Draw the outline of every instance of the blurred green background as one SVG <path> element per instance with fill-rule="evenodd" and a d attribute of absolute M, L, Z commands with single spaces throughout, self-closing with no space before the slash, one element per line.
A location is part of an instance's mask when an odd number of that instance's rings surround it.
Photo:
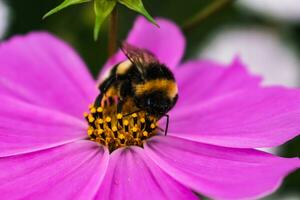
<path fill-rule="evenodd" d="M 51 32 L 58 36 L 70 44 L 76 49 L 87 64 L 95 77 L 101 68 L 107 57 L 107 24 L 104 24 L 98 42 L 93 41 L 93 34 L 94 16 L 92 3 L 73 6 L 42 21 L 42 16 L 48 11 L 62 2 L 62 0 L 0 0 L 4 2 L 8 7 L 10 11 L 9 17 L 10 21 L 3 39 L 9 38 L 13 35 L 26 33 L 35 30 L 46 30 Z M 206 48 L 208 41 L 212 39 L 217 32 L 227 27 L 246 27 L 257 26 L 269 29 L 278 34 L 283 41 L 289 46 L 293 46 L 293 51 L 297 58 L 300 57 L 300 18 L 291 20 L 276 18 L 256 12 L 244 6 L 237 5 L 235 3 L 204 21 L 191 30 L 185 33 L 187 40 L 187 47 L 185 59 L 189 59 L 199 57 L 201 50 Z M 190 0 L 186 1 L 176 0 L 144 0 L 145 8 L 154 16 L 159 16 L 171 19 L 181 25 L 211 2 L 211 0 Z M 300 170 L 288 176 L 279 190 L 275 194 L 265 199 L 300 199 Z M 119 16 L 119 40 L 125 39 L 127 34 L 131 27 L 137 14 L 120 5 L 118 6 Z M 277 152 L 277 154 L 288 157 L 295 157 L 299 156 L 300 148 L 300 137 L 299 137 L 282 146 Z M 300 14 L 300 5 L 294 5 L 299 7 Z M 290 11 L 286 10 L 287 14 Z M 297 82 L 296 85 L 300 86 Z"/>

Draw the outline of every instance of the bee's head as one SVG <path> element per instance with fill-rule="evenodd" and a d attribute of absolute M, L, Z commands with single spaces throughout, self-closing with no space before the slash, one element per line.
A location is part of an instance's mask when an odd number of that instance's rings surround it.
<path fill-rule="evenodd" d="M 138 107 L 146 111 L 147 113 L 156 117 L 159 118 L 165 114 L 173 107 L 174 103 L 174 101 L 168 97 L 168 96 L 163 93 L 156 91 L 157 92 L 154 91 L 153 93 L 147 94 L 142 95 L 135 98 L 135 102 Z"/>

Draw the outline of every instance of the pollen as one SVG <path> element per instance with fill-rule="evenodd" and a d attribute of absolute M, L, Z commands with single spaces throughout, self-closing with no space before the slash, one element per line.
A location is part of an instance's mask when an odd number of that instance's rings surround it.
<path fill-rule="evenodd" d="M 112 152 L 119 148 L 130 146 L 138 146 L 143 147 L 144 142 L 148 139 L 158 134 L 158 130 L 157 119 L 148 115 L 142 111 L 133 112 L 138 109 L 131 106 L 128 106 L 123 109 L 122 113 L 117 113 L 117 103 L 112 103 L 110 104 L 106 104 L 101 106 L 89 105 L 89 112 L 85 112 L 84 116 L 88 124 L 87 132 L 89 140 L 93 141 L 108 147 L 109 151 Z"/>

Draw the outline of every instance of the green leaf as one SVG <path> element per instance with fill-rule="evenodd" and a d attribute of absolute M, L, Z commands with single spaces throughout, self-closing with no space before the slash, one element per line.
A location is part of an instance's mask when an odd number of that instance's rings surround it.
<path fill-rule="evenodd" d="M 43 20 L 44 19 L 49 16 L 60 11 L 61 10 L 67 7 L 72 5 L 79 4 L 91 1 L 89 0 L 65 0 L 65 1 L 53 9 L 51 10 L 43 16 Z"/>
<path fill-rule="evenodd" d="M 95 0 L 94 3 L 94 8 L 96 16 L 95 24 L 94 29 L 94 39 L 97 41 L 101 26 L 106 18 L 111 13 L 117 2 L 117 0 Z"/>
<path fill-rule="evenodd" d="M 147 11 L 144 6 L 142 0 L 118 0 L 118 2 L 124 5 L 130 9 L 131 9 L 143 15 L 152 23 L 157 26 L 159 25 L 155 22 L 155 21 Z"/>

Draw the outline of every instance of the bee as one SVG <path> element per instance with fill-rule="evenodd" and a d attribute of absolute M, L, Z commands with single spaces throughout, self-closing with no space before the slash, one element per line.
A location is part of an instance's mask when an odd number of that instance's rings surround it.
<path fill-rule="evenodd" d="M 122 110 L 125 103 L 131 101 L 138 110 L 131 113 L 143 111 L 149 115 L 154 117 L 158 120 L 163 117 L 167 117 L 167 122 L 165 132 L 165 136 L 167 133 L 169 118 L 168 112 L 172 109 L 176 103 L 178 98 L 178 88 L 173 74 L 166 65 L 160 63 L 158 59 L 153 54 L 147 50 L 139 48 L 124 42 L 121 46 L 122 51 L 128 59 L 114 66 L 110 71 L 108 76 L 102 82 L 99 86 L 100 93 L 95 102 L 96 105 L 102 105 L 103 100 L 112 98 L 113 97 L 117 97 L 118 101 L 117 106 L 117 112 L 122 114 Z"/>

